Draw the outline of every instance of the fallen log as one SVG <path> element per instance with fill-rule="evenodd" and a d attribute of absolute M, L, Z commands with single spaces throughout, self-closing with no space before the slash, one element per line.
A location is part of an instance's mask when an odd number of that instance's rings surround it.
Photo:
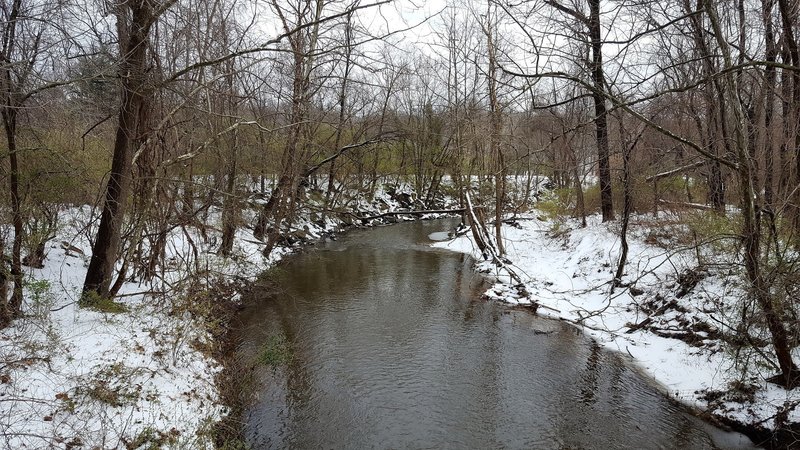
<path fill-rule="evenodd" d="M 447 214 L 460 213 L 464 212 L 464 208 L 457 208 L 453 209 L 427 210 L 395 211 L 391 211 L 372 216 L 364 217 L 356 216 L 357 220 L 364 222 L 390 216 L 403 215 L 410 215 L 417 216 L 425 214 Z"/>

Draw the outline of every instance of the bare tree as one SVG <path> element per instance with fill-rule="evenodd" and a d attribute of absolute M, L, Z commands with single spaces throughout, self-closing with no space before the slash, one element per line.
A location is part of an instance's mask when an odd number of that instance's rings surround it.
<path fill-rule="evenodd" d="M 277 243 L 285 219 L 289 218 L 291 208 L 294 202 L 302 159 L 302 153 L 305 149 L 303 141 L 312 93 L 311 79 L 318 51 L 319 35 L 319 22 L 322 17 L 324 2 L 320 0 L 295 3 L 289 11 L 273 0 L 272 5 L 275 12 L 279 16 L 285 32 L 289 34 L 291 29 L 313 23 L 309 28 L 289 36 L 289 44 L 292 55 L 292 85 L 291 112 L 289 118 L 289 131 L 282 157 L 280 178 L 259 216 L 254 232 L 257 237 L 267 236 L 267 244 L 263 252 L 268 255 Z M 272 225 L 271 231 L 268 227 L 271 221 Z"/>
<path fill-rule="evenodd" d="M 606 97 L 606 82 L 604 73 L 602 47 L 603 41 L 601 25 L 600 0 L 587 0 L 589 12 L 588 16 L 576 7 L 571 7 L 554 0 L 547 0 L 546 3 L 561 12 L 571 17 L 585 27 L 585 32 L 589 39 L 591 52 L 591 59 L 587 62 L 593 88 L 591 94 L 594 102 L 596 142 L 598 155 L 598 177 L 601 195 L 601 209 L 603 221 L 614 220 L 613 197 L 611 179 L 610 159 Z"/>
<path fill-rule="evenodd" d="M 487 22 L 483 27 L 487 42 L 488 66 L 488 88 L 491 129 L 489 150 L 494 160 L 495 198 L 495 238 L 498 252 L 501 256 L 505 254 L 502 235 L 502 219 L 505 194 L 506 177 L 507 173 L 500 140 L 502 131 L 502 112 L 498 101 L 497 76 L 498 65 L 497 58 L 496 36 L 498 28 L 495 17 L 492 13 L 492 2 L 488 2 L 486 17 Z"/>
<path fill-rule="evenodd" d="M 7 151 L 10 201 L 14 234 L 10 273 L 14 288 L 9 302 L 6 295 L 0 295 L 0 328 L 20 315 L 23 296 L 22 248 L 25 237 L 26 218 L 23 209 L 23 198 L 20 184 L 21 160 L 20 149 L 18 145 L 20 114 L 30 99 L 43 91 L 64 85 L 66 81 L 49 81 L 44 78 L 43 65 L 52 53 L 55 43 L 62 40 L 52 5 L 23 0 L 14 0 L 0 4 L 0 20 L 3 24 L 0 33 L 0 106 Z M 0 252 L 0 294 L 7 293 L 6 266 L 4 256 Z M 0 242 L 0 248 L 6 246 Z"/>
<path fill-rule="evenodd" d="M 162 3 L 149 0 L 137 0 L 112 5 L 117 22 L 117 33 L 119 44 L 119 66 L 121 102 L 113 148 L 112 166 L 107 184 L 98 231 L 92 247 L 92 254 L 83 287 L 84 301 L 91 303 L 91 295 L 104 296 L 108 295 L 112 274 L 118 255 L 125 209 L 131 186 L 131 165 L 135 144 L 142 140 L 144 131 L 141 125 L 146 123 L 152 87 L 147 84 L 147 64 L 151 29 L 160 15 L 166 11 L 176 0 L 166 0 Z"/>

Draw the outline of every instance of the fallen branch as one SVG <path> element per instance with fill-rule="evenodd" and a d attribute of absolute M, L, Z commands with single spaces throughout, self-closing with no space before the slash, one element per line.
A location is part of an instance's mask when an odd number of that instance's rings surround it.
<path fill-rule="evenodd" d="M 645 179 L 646 182 L 650 182 L 656 180 L 662 179 L 681 172 L 684 171 L 699 167 L 708 163 L 706 160 L 702 160 L 667 171 L 663 172 L 650 176 Z"/>
<path fill-rule="evenodd" d="M 674 305 L 672 302 L 666 302 L 661 306 L 654 312 L 646 318 L 640 322 L 629 327 L 625 334 L 631 334 L 639 330 L 644 327 L 648 326 L 652 321 L 654 317 L 661 315 L 667 310 L 667 308 Z"/>
<path fill-rule="evenodd" d="M 472 203 L 471 197 L 468 190 L 465 187 L 464 191 L 466 203 L 466 210 L 475 241 L 482 253 L 485 259 L 490 259 L 497 267 L 506 271 L 510 277 L 516 284 L 515 286 L 519 294 L 527 298 L 531 298 L 526 289 L 524 283 L 520 276 L 513 270 L 508 261 L 500 255 L 483 221 L 479 220 Z M 536 309 L 540 305 L 535 301 L 531 301 Z"/>
<path fill-rule="evenodd" d="M 683 202 L 676 202 L 668 201 L 663 199 L 659 199 L 657 203 L 668 206 L 676 206 L 709 211 L 714 209 L 713 207 L 703 204 Z"/>
<path fill-rule="evenodd" d="M 385 140 L 385 135 L 379 135 L 377 137 L 342 147 L 336 152 L 314 165 L 306 169 L 306 170 L 301 177 L 301 180 L 306 180 L 317 171 L 326 164 L 335 160 L 346 153 L 349 150 L 382 142 Z"/>
<path fill-rule="evenodd" d="M 539 308 L 543 308 L 561 314 L 561 311 L 558 309 L 544 305 L 539 303 L 535 303 L 537 304 Z"/>

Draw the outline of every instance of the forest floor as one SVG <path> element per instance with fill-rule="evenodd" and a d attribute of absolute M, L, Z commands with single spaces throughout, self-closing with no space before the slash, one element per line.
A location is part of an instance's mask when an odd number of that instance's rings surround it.
<path fill-rule="evenodd" d="M 621 354 L 661 386 L 666 394 L 758 439 L 775 438 L 774 429 L 782 429 L 784 442 L 792 442 L 789 429 L 796 430 L 800 417 L 800 389 L 789 390 L 765 381 L 778 372 L 745 345 L 737 345 L 735 328 L 745 296 L 736 248 L 720 242 L 696 246 L 687 225 L 687 218 L 663 213 L 656 218 L 649 216 L 633 216 L 629 234 L 629 254 L 622 282 L 625 287 L 611 288 L 620 252 L 619 222 L 602 224 L 599 216 L 588 217 L 588 227 L 582 228 L 578 220 L 549 218 L 546 213 L 535 210 L 504 225 L 502 230 L 507 256 L 517 274 L 521 276 L 529 297 L 521 296 L 518 288 L 507 274 L 488 261 L 478 262 L 478 270 L 494 275 L 497 281 L 484 295 L 489 298 L 520 305 L 538 304 L 538 314 L 574 323 L 605 347 Z M 434 244 L 440 247 L 472 254 L 480 261 L 480 253 L 467 233 L 452 241 Z M 766 347 L 766 336 L 761 329 L 759 338 Z"/>
<path fill-rule="evenodd" d="M 253 238 L 251 228 L 239 228 L 231 257 L 223 258 L 218 253 L 220 213 L 212 208 L 202 227 L 188 226 L 171 231 L 164 254 L 166 263 L 151 280 L 145 281 L 136 273 L 123 284 L 116 299 L 89 310 L 77 305 L 91 252 L 92 210 L 88 207 L 62 207 L 57 236 L 49 242 L 43 269 L 26 267 L 24 316 L 0 332 L 0 449 L 80 448 L 213 448 L 216 423 L 228 413 L 221 394 L 218 377 L 223 369 L 219 359 L 214 359 L 220 327 L 225 326 L 213 312 L 218 301 L 238 302 L 239 287 L 249 283 L 288 253 L 319 240 L 322 236 L 351 225 L 352 220 L 332 219 L 312 222 L 312 213 L 295 222 L 292 233 L 265 259 L 261 252 L 263 244 Z M 406 185 L 390 195 L 381 187 L 371 200 L 358 199 L 348 204 L 348 210 L 361 218 L 408 208 L 413 195 Z M 367 221 L 362 225 L 375 225 L 402 219 L 391 216 Z M 253 223 L 255 212 L 250 208 L 242 222 Z"/>

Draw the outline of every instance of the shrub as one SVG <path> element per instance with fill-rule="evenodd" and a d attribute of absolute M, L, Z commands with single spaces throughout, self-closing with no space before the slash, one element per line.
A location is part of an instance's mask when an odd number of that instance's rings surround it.
<path fill-rule="evenodd" d="M 573 193 L 571 189 L 567 188 L 559 188 L 545 194 L 541 200 L 536 204 L 536 208 L 544 214 L 547 219 L 553 220 L 562 218 L 573 213 L 572 208 L 573 208 L 571 200 Z"/>
<path fill-rule="evenodd" d="M 34 317 L 43 318 L 48 317 L 55 301 L 51 291 L 51 283 L 47 280 L 39 280 L 28 278 L 24 286 L 28 293 L 28 297 L 30 305 L 31 313 Z"/>
<path fill-rule="evenodd" d="M 714 249 L 722 251 L 734 251 L 739 242 L 741 226 L 741 217 L 737 214 L 721 215 L 711 211 L 698 211 L 687 215 L 686 222 L 691 233 L 696 236 L 696 239 L 701 242 L 706 241 L 710 242 Z"/>

